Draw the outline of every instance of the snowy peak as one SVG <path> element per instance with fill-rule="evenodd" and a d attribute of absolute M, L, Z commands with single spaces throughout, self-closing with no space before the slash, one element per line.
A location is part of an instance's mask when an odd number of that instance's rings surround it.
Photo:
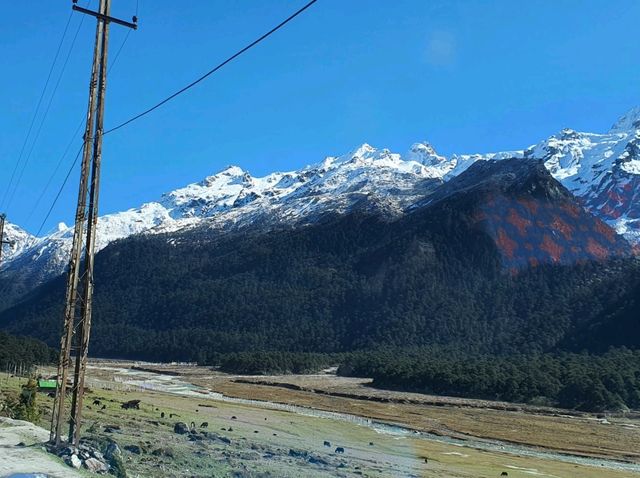
<path fill-rule="evenodd" d="M 334 158 L 328 158 L 322 163 L 326 169 L 352 169 L 361 167 L 365 168 L 372 167 L 393 167 L 401 165 L 403 162 L 399 154 L 392 153 L 387 149 L 377 149 L 366 143 L 365 143 L 349 154 Z"/>
<path fill-rule="evenodd" d="M 623 115 L 610 129 L 610 133 L 618 133 L 625 132 L 636 129 L 640 129 L 640 106 L 638 106 L 633 108 Z"/>
<path fill-rule="evenodd" d="M 351 155 L 353 160 L 375 160 L 375 153 L 377 153 L 376 149 L 370 145 L 366 143 L 364 143 L 354 151 Z"/>
<path fill-rule="evenodd" d="M 344 172 L 348 170 L 367 170 L 373 175 L 378 174 L 383 175 L 392 170 L 396 173 L 406 173 L 420 178 L 441 179 L 453 168 L 455 163 L 442 156 L 438 155 L 429 143 L 415 143 L 405 156 L 392 152 L 388 149 L 378 149 L 365 143 L 349 154 L 337 157 L 328 157 L 320 164 L 306 168 L 307 171 L 312 170 L 319 172 L 340 169 Z"/>
<path fill-rule="evenodd" d="M 419 143 L 414 143 L 406 155 L 407 161 L 418 163 L 425 167 L 425 174 L 434 178 L 443 178 L 454 169 L 456 163 L 455 159 L 450 160 L 443 156 L 439 155 L 430 143 L 424 142 Z"/>
<path fill-rule="evenodd" d="M 236 165 L 230 165 L 225 168 L 219 172 L 214 175 L 214 177 L 225 176 L 235 177 L 240 176 L 244 176 L 245 172 L 242 168 Z"/>
<path fill-rule="evenodd" d="M 414 143 L 409 150 L 405 158 L 410 161 L 414 161 L 422 164 L 426 166 L 435 166 L 447 161 L 447 159 L 443 156 L 438 155 L 432 145 L 426 142 L 419 143 Z"/>
<path fill-rule="evenodd" d="M 191 217 L 208 216 L 218 211 L 231 207 L 244 188 L 252 184 L 253 178 L 238 166 L 229 166 L 218 173 L 207 177 L 200 182 L 191 184 L 183 188 L 164 194 L 160 202 L 163 206 L 172 211 L 172 217 L 176 219 Z"/>
<path fill-rule="evenodd" d="M 18 226 L 10 222 L 6 221 L 4 225 L 4 239 L 9 243 L 1 244 L 2 250 L 2 258 L 3 264 L 6 264 L 36 242 L 36 238 Z"/>

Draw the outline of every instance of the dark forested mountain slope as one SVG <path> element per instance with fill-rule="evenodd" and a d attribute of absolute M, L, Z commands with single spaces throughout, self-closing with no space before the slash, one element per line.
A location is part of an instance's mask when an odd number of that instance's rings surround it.
<path fill-rule="evenodd" d="M 489 235 L 497 247 L 504 266 L 513 270 L 541 264 L 573 264 L 586 261 L 600 261 L 613 257 L 627 257 L 631 255 L 631 249 L 628 243 L 603 221 L 585 211 L 570 192 L 552 177 L 542 162 L 536 160 L 506 159 L 501 161 L 488 161 L 475 163 L 466 172 L 444 184 L 435 194 L 422 201 L 419 205 L 463 211 L 472 221 L 473 227 L 477 227 Z"/>
<path fill-rule="evenodd" d="M 478 352 L 500 354 L 607 348 L 608 344 L 637 346 L 637 337 L 627 332 L 638 323 L 639 268 L 626 243 L 573 202 L 572 197 L 538 163 L 505 161 L 474 165 L 431 199 L 415 206 L 412 212 L 393 222 L 364 213 L 324 218 L 320 223 L 299 228 L 233 236 L 213 241 L 209 230 L 202 229 L 183 234 L 133 237 L 110 245 L 97 256 L 94 325 L 91 350 L 93 354 L 136 358 L 210 361 L 228 352 L 264 350 L 338 352 L 387 346 L 414 347 L 441 345 Z M 26 333 L 56 345 L 60 330 L 64 277 L 60 277 L 39 287 L 24 301 L 0 314 L 0 326 L 13 332 Z M 544 250 L 545 236 L 550 236 L 557 248 Z M 592 253 L 591 243 L 605 249 L 606 254 Z M 504 249 L 505 237 L 517 245 Z"/>

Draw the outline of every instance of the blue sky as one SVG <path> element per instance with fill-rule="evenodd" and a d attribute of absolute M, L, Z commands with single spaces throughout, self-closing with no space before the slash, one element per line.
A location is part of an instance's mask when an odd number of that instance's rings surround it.
<path fill-rule="evenodd" d="M 640 68 L 637 31 L 640 3 L 635 0 L 442 1 L 434 0 L 321 0 L 311 9 L 261 45 L 160 110 L 105 138 L 101 206 L 101 214 L 131 208 L 235 163 L 254 175 L 296 168 L 322 160 L 324 156 L 342 154 L 364 142 L 403 153 L 416 141 L 429 140 L 441 154 L 483 152 L 527 147 L 564 127 L 605 132 L 617 117 L 640 102 Z M 108 79 L 106 126 L 115 125 L 180 88 L 302 6 L 305 0 L 139 0 L 140 29 L 131 33 Z M 2 71 L 0 78 L 0 198 L 6 188 L 72 3 L 65 0 L 35 0 L 28 2 L 5 2 L 0 20 Z M 86 17 L 50 110 L 8 213 L 10 221 L 36 232 L 80 144 L 78 136 L 38 208 L 33 207 L 85 111 L 95 20 Z M 74 172 L 44 231 L 61 221 L 72 222 L 78 181 Z M 113 15 L 130 18 L 136 8 L 136 0 L 113 0 Z M 112 58 L 122 43 L 127 30 L 113 26 L 110 46 Z M 74 13 L 61 60 L 82 17 Z"/>

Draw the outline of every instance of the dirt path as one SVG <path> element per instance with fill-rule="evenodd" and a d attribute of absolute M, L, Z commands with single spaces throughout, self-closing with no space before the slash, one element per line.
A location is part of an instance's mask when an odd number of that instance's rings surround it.
<path fill-rule="evenodd" d="M 40 474 L 52 478 L 69 478 L 82 477 L 87 475 L 70 468 L 42 450 L 40 444 L 46 442 L 49 438 L 49 432 L 29 422 L 14 420 L 8 418 L 0 417 L 0 476 L 10 476 L 14 474 Z M 17 446 L 22 442 L 27 446 Z"/>

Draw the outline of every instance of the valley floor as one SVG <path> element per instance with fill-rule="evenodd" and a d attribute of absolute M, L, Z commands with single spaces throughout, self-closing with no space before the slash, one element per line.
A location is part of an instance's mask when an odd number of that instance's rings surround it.
<path fill-rule="evenodd" d="M 509 477 L 640 477 L 640 419 L 625 417 L 601 419 L 586 415 L 568 415 L 552 410 L 522 408 L 507 404 L 378 391 L 367 387 L 366 381 L 332 376 L 234 377 L 202 367 L 137 364 L 145 370 L 131 368 L 133 363 L 99 361 L 90 365 L 88 382 L 91 392 L 85 400 L 85 436 L 116 441 L 122 449 L 129 476 L 304 477 L 446 477 L 463 478 L 498 477 L 505 471 Z M 173 433 L 177 421 L 196 424 L 197 438 Z M 17 388 L 20 380 L 0 375 L 0 389 Z M 122 410 L 122 401 L 141 399 L 141 410 Z M 7 440 L 0 449 L 0 463 L 16 448 Z M 50 409 L 51 399 L 42 393 L 39 402 Z M 34 460 L 44 459 L 38 448 L 33 446 Z M 42 424 L 46 427 L 49 416 L 44 415 Z M 345 453 L 335 453 L 337 447 L 343 448 Z"/>

